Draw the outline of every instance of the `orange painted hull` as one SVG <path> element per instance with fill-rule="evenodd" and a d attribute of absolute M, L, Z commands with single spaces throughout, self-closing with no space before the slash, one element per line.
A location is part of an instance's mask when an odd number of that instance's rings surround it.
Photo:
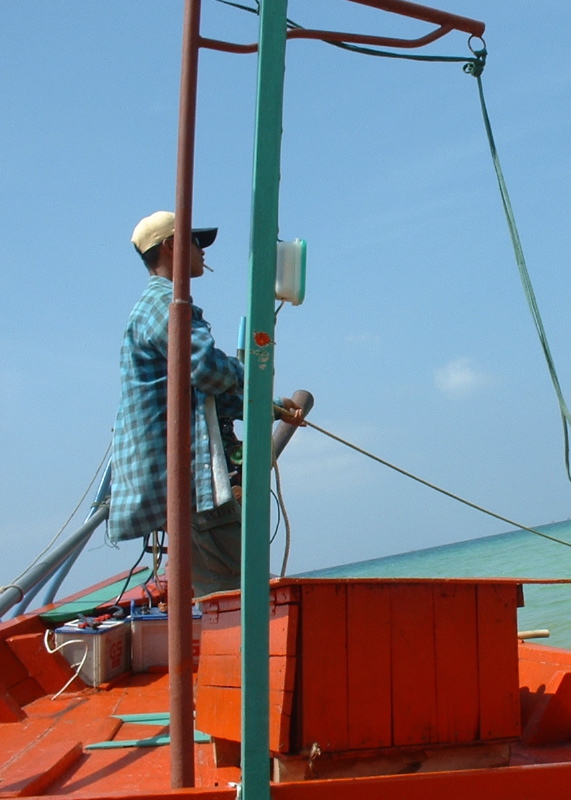
<path fill-rule="evenodd" d="M 118 749 L 86 750 L 84 746 L 95 742 L 126 739 L 143 739 L 167 732 L 162 725 L 122 724 L 117 715 L 166 711 L 169 701 L 168 673 L 157 669 L 144 673 L 124 675 L 95 689 L 76 684 L 56 700 L 50 699 L 68 678 L 70 669 L 62 657 L 49 655 L 43 648 L 44 624 L 37 613 L 0 624 L 0 797 L 65 797 L 103 800 L 107 798 L 147 798 L 151 800 L 186 795 L 213 800 L 237 797 L 233 784 L 241 780 L 238 766 L 216 766 L 212 743 L 195 744 L 197 788 L 173 791 L 169 787 L 169 746 L 127 747 Z M 569 796 L 571 783 L 571 724 L 571 652 L 524 643 L 519 644 L 519 668 L 522 734 L 511 738 L 509 766 L 474 769 L 450 769 L 426 772 L 420 762 L 416 774 L 387 774 L 380 776 L 313 779 L 272 784 L 271 795 L 275 800 L 377 800 L 417 800 L 429 798 L 440 800 L 499 800 L 514 794 L 520 800 Z M 305 612 L 306 624 L 317 611 L 319 603 Z M 289 648 L 294 638 L 286 625 L 284 641 Z M 378 616 L 380 606 L 370 605 Z M 296 640 L 308 635 L 309 627 Z M 404 604 L 398 600 L 402 617 Z M 310 716 L 304 724 L 314 725 Z"/>

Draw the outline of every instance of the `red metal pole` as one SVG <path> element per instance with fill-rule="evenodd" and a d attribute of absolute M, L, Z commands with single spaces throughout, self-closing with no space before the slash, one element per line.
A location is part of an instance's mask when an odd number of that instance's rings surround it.
<path fill-rule="evenodd" d="M 450 26 L 455 29 L 481 38 L 485 29 L 485 23 L 464 17 L 404 0 L 350 0 L 355 2 L 375 8 L 433 23 L 443 26 Z"/>
<path fill-rule="evenodd" d="M 200 13 L 200 0 L 186 0 L 184 18 L 177 171 L 176 206 L 176 226 L 174 240 L 173 297 L 169 315 L 167 438 L 167 520 L 169 555 L 168 615 L 169 651 L 171 788 L 194 787 L 193 685 L 191 547 L 191 394 L 190 371 L 191 343 L 190 271 L 193 170 Z"/>
<path fill-rule="evenodd" d="M 486 25 L 482 22 L 404 0 L 350 0 L 370 7 L 437 24 L 440 28 L 425 35 L 418 39 L 408 40 L 368 35 L 306 29 L 294 29 L 287 32 L 287 39 L 312 39 L 401 48 L 415 48 L 424 46 L 456 30 L 479 37 L 483 35 Z M 204 38 L 200 40 L 201 46 L 218 51 L 238 53 L 250 53 L 257 52 L 258 44 L 238 44 Z"/>
<path fill-rule="evenodd" d="M 412 49 L 424 46 L 448 34 L 454 29 L 450 26 L 443 26 L 418 39 L 410 40 L 361 34 L 356 34 L 323 30 L 305 29 L 289 29 L 285 35 L 288 40 L 297 39 L 320 40 L 326 42 L 339 42 L 377 46 Z M 217 51 L 241 54 L 250 54 L 258 51 L 258 43 L 239 44 L 205 38 L 201 38 L 201 46 Z"/>

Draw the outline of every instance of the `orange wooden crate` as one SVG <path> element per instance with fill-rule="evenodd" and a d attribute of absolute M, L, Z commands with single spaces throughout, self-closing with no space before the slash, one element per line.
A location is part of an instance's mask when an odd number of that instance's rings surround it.
<path fill-rule="evenodd" d="M 317 742 L 323 752 L 393 747 L 480 742 L 515 738 L 520 735 L 520 718 L 516 612 L 522 596 L 519 583 L 507 580 L 344 580 L 288 579 L 271 583 L 270 630 L 270 749 L 278 754 L 303 752 Z M 240 594 L 213 596 L 203 604 L 203 625 L 197 699 L 197 727 L 219 738 L 240 741 Z"/>

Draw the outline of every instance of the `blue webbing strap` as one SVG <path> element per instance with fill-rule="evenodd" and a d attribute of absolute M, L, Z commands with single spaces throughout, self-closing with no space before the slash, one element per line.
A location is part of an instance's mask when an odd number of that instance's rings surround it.
<path fill-rule="evenodd" d="M 571 415 L 564 398 L 543 324 L 527 267 L 507 188 L 501 167 L 498 154 L 484 97 L 481 75 L 485 62 L 486 50 L 475 52 L 478 61 L 477 65 L 468 64 L 464 67 L 465 71 L 476 77 L 484 122 L 497 179 L 521 280 L 543 351 L 551 378 L 559 403 L 564 433 L 565 465 L 568 478 L 571 480 L 569 453 L 569 427 L 571 423 Z"/>

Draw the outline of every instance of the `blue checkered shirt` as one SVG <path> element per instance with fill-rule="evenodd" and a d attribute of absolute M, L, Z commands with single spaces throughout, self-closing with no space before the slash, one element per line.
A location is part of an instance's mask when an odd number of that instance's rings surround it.
<path fill-rule="evenodd" d="M 114 541 L 134 538 L 166 527 L 166 481 L 167 473 L 166 444 L 168 311 L 172 298 L 172 282 L 166 278 L 152 275 L 143 294 L 130 315 L 121 350 L 121 399 L 114 430 L 112 456 L 112 485 L 109 521 L 109 536 Z M 238 419 L 242 417 L 244 368 L 236 358 L 230 357 L 217 348 L 201 309 L 192 304 L 192 344 L 191 367 L 192 395 L 192 489 L 193 507 L 200 512 L 214 507 L 209 435 L 205 418 L 204 403 L 207 395 L 215 395 L 218 415 Z"/>

